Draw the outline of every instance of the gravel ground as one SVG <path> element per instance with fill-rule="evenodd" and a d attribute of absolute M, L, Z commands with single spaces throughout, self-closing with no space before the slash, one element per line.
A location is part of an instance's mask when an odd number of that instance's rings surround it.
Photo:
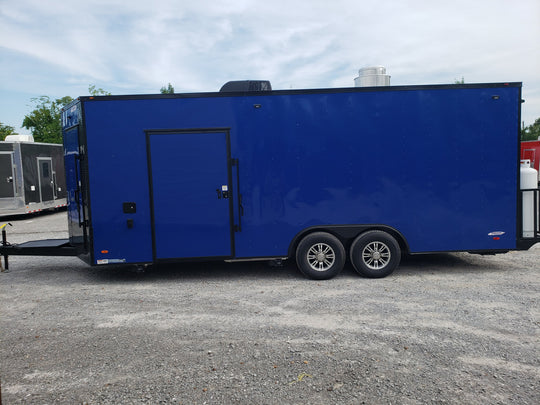
<path fill-rule="evenodd" d="M 342 274 L 329 281 L 314 281 L 303 278 L 292 262 L 276 269 L 264 263 L 203 263 L 161 267 L 140 274 L 125 268 L 92 268 L 75 258 L 10 257 L 11 271 L 0 274 L 1 319 L 1 386 L 3 403 L 130 404 L 374 404 L 470 403 L 475 404 L 540 404 L 539 307 L 540 244 L 530 250 L 486 257 L 463 253 L 427 255 L 404 258 L 399 269 L 386 279 L 362 279 L 348 265 Z M 11 242 L 66 236 L 66 213 L 64 212 L 9 221 L 15 226 L 8 230 Z"/>

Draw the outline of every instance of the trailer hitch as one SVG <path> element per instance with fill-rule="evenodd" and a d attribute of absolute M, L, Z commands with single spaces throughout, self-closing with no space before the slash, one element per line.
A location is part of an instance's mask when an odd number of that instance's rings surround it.
<path fill-rule="evenodd" d="M 0 226 L 0 229 L 2 229 L 2 246 L 7 246 L 11 245 L 7 240 L 6 225 L 12 226 L 12 224 L 11 223 L 7 223 Z M 9 272 L 9 267 L 8 254 L 4 252 L 3 258 L 4 256 L 4 261 L 5 265 L 3 267 L 1 263 L 0 261 L 0 271 L 3 272 Z"/>

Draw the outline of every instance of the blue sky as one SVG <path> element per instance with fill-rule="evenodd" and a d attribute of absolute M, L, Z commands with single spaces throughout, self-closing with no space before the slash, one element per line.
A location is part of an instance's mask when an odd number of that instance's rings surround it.
<path fill-rule="evenodd" d="M 16 127 L 23 133 L 29 132 L 20 128 L 24 116 L 34 109 L 31 98 L 47 95 L 53 98 L 87 95 L 90 83 L 115 94 L 158 93 L 160 88 L 170 82 L 177 92 L 217 91 L 225 81 L 245 79 L 269 79 L 274 89 L 338 87 L 352 87 L 359 68 L 374 65 L 385 65 L 393 85 L 452 83 L 463 76 L 467 83 L 522 81 L 524 100 L 522 119 L 529 126 L 540 114 L 540 0 L 459 0 L 442 2 L 430 0 L 377 1 L 345 0 L 267 0 L 175 0 L 94 0 L 76 1 L 34 0 L 0 0 L 0 122 Z"/>

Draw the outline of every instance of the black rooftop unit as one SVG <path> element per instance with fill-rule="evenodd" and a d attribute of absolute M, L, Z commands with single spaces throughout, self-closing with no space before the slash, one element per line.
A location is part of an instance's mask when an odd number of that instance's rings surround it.
<path fill-rule="evenodd" d="M 267 91 L 271 91 L 272 89 L 270 81 L 264 80 L 243 80 L 241 81 L 230 81 L 225 84 L 221 87 L 220 92 L 246 92 Z"/>

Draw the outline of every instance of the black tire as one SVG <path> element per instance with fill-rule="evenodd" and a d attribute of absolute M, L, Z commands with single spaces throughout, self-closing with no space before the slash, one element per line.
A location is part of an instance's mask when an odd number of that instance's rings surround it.
<path fill-rule="evenodd" d="M 394 237 L 384 231 L 375 230 L 368 231 L 360 235 L 353 241 L 350 251 L 350 258 L 354 268 L 360 275 L 371 278 L 382 278 L 388 276 L 398 267 L 401 257 L 401 251 L 398 243 Z"/>
<path fill-rule="evenodd" d="M 346 259 L 345 249 L 339 239 L 329 233 L 323 232 L 315 232 L 304 237 L 297 246 L 296 253 L 296 258 L 297 266 L 304 275 L 309 278 L 318 280 L 329 279 L 340 273 L 344 266 Z"/>

